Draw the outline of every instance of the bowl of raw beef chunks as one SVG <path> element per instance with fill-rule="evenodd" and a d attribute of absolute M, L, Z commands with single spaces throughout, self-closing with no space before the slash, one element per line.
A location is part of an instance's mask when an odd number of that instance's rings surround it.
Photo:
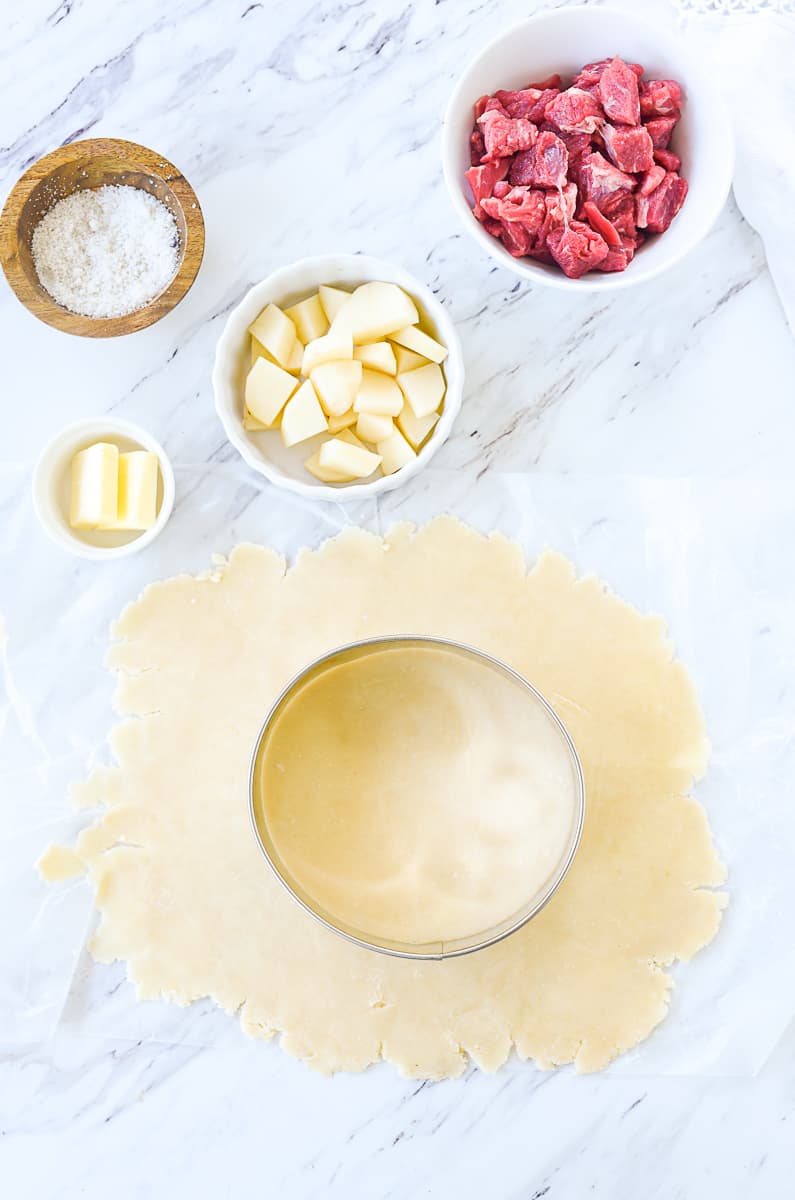
<path fill-rule="evenodd" d="M 734 159 L 733 140 L 728 114 L 713 82 L 673 36 L 629 12 L 577 7 L 544 12 L 500 34 L 466 69 L 450 99 L 443 131 L 443 169 L 452 201 L 469 232 L 494 259 L 526 279 L 560 287 L 592 289 L 618 288 L 650 279 L 678 261 L 707 234 L 724 205 L 731 183 Z"/>

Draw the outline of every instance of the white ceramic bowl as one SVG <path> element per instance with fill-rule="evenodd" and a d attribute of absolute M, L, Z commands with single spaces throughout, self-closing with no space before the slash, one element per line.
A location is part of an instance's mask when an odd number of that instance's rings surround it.
<path fill-rule="evenodd" d="M 675 37 L 634 13 L 598 7 L 565 7 L 537 15 L 501 33 L 465 69 L 450 99 L 443 127 L 443 169 L 452 203 L 468 231 L 492 258 L 526 280 L 573 290 L 616 290 L 650 279 L 677 262 L 705 236 L 723 207 L 731 184 L 734 162 L 733 134 L 728 114 L 716 87 Z M 623 273 L 590 273 L 578 280 L 568 279 L 558 267 L 528 259 L 516 259 L 484 229 L 471 212 L 471 193 L 464 175 L 470 164 L 469 138 L 473 125 L 473 104 L 482 95 L 525 86 L 528 82 L 557 72 L 569 80 L 584 64 L 617 55 L 644 65 L 646 78 L 673 78 L 683 86 L 682 118 L 674 131 L 672 147 L 682 160 L 682 172 L 690 187 L 683 207 L 666 233 L 647 240 Z"/>
<path fill-rule="evenodd" d="M 333 255 L 306 258 L 279 269 L 253 287 L 231 313 L 217 345 L 213 377 L 216 410 L 227 436 L 249 466 L 274 484 L 308 498 L 339 502 L 362 500 L 396 488 L 423 468 L 446 439 L 461 406 L 464 377 L 463 360 L 458 336 L 451 318 L 429 288 L 400 267 L 365 255 Z M 448 348 L 448 357 L 443 364 L 447 387 L 441 417 L 416 459 L 394 474 L 358 483 L 329 485 L 316 481 L 302 465 L 327 435 L 322 435 L 286 449 L 277 431 L 249 433 L 242 424 L 245 377 L 250 365 L 249 325 L 269 302 L 287 307 L 318 289 L 321 283 L 351 288 L 372 280 L 394 282 L 415 298 L 422 312 L 424 329 Z"/>
<path fill-rule="evenodd" d="M 175 482 L 171 464 L 162 447 L 147 431 L 134 423 L 109 417 L 100 417 L 80 421 L 60 431 L 43 450 L 35 469 L 33 479 L 33 501 L 38 518 L 46 533 L 62 548 L 82 558 L 103 561 L 117 559 L 138 552 L 153 542 L 165 526 L 172 512 L 175 498 Z M 157 455 L 160 469 L 157 519 L 154 526 L 142 532 L 107 532 L 72 529 L 69 523 L 70 464 L 75 453 L 98 441 L 112 441 L 123 451 L 144 449 Z"/>

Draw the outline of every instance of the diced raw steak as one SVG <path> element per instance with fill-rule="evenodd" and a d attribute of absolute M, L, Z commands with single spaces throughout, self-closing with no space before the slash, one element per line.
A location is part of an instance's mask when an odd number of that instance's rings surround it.
<path fill-rule="evenodd" d="M 614 228 L 618 231 L 622 238 L 634 239 L 636 235 L 635 212 L 635 200 L 633 195 L 629 193 L 614 193 L 612 200 L 605 206 L 605 212 Z"/>
<path fill-rule="evenodd" d="M 558 93 L 557 89 L 543 89 L 530 87 L 519 91 L 498 91 L 495 95 L 502 104 L 507 114 L 513 118 L 525 118 L 537 124 L 543 120 L 545 107 Z"/>
<path fill-rule="evenodd" d="M 561 78 L 560 74 L 554 73 L 542 81 L 529 84 L 527 88 L 532 88 L 542 90 L 560 90 Z"/>
<path fill-rule="evenodd" d="M 601 263 L 608 254 L 608 246 L 601 236 L 584 223 L 574 220 L 568 225 L 552 230 L 547 239 L 547 247 L 555 260 L 569 278 L 578 278 Z"/>
<path fill-rule="evenodd" d="M 654 117 L 645 122 L 645 127 L 651 136 L 653 145 L 655 149 L 665 149 L 668 147 L 673 130 L 678 122 L 678 116 L 672 116 L 668 117 Z"/>
<path fill-rule="evenodd" d="M 645 119 L 663 117 L 679 117 L 682 94 L 680 85 L 674 80 L 649 80 L 641 82 L 639 92 L 641 116 Z"/>
<path fill-rule="evenodd" d="M 597 270 L 607 273 L 612 273 L 624 271 L 629 261 L 628 252 L 621 246 L 617 247 L 611 247 L 605 257 L 597 266 Z"/>
<path fill-rule="evenodd" d="M 550 219 L 551 227 L 566 223 L 574 218 L 577 202 L 577 188 L 575 183 L 570 181 L 558 192 L 557 190 L 544 193 L 546 212 Z"/>
<path fill-rule="evenodd" d="M 624 124 L 637 125 L 640 121 L 640 113 L 638 75 L 621 59 L 617 57 L 609 62 L 602 72 L 599 81 L 599 97 L 606 116 L 612 121 Z"/>
<path fill-rule="evenodd" d="M 652 168 L 645 172 L 641 180 L 637 195 L 641 196 L 649 196 L 659 185 L 665 176 L 665 168 L 659 165 L 653 165 Z"/>
<path fill-rule="evenodd" d="M 621 247 L 621 237 L 617 229 L 600 211 L 592 201 L 587 201 L 584 205 L 584 214 L 591 226 L 604 240 L 611 249 Z"/>
<path fill-rule="evenodd" d="M 510 183 L 505 180 L 502 180 L 495 183 L 492 196 L 499 199 L 504 199 L 512 190 Z"/>
<path fill-rule="evenodd" d="M 601 130 L 608 155 L 615 165 L 627 173 L 634 173 L 650 169 L 653 164 L 653 145 L 651 137 L 643 126 L 614 126 L 606 123 Z"/>
<path fill-rule="evenodd" d="M 631 192 L 635 186 L 635 181 L 631 175 L 627 174 L 612 164 L 599 152 L 593 152 L 583 158 L 580 170 L 580 182 L 586 199 L 591 200 L 605 212 L 605 203 L 617 192 Z"/>
<path fill-rule="evenodd" d="M 573 87 L 590 87 L 598 84 L 604 71 L 613 60 L 609 59 L 604 59 L 599 61 L 585 65 L 573 80 Z M 625 63 L 636 76 L 639 81 L 644 73 L 642 65 L 635 63 Z"/>
<path fill-rule="evenodd" d="M 539 187 L 553 187 L 562 186 L 566 181 L 568 166 L 568 154 L 564 143 L 554 134 L 547 131 L 539 133 L 535 145 L 525 153 L 517 154 L 512 163 L 509 178 L 514 185 L 529 185 Z"/>
<path fill-rule="evenodd" d="M 531 249 L 532 241 L 530 233 L 519 223 L 502 223 L 500 236 L 502 243 L 512 256 L 519 257 L 527 255 Z"/>
<path fill-rule="evenodd" d="M 533 238 L 539 233 L 546 215 L 545 193 L 533 189 L 516 187 L 511 189 L 505 198 L 485 198 L 482 203 L 483 210 L 488 216 L 507 224 L 520 223 Z"/>
<path fill-rule="evenodd" d="M 481 130 L 477 127 L 470 136 L 470 162 L 472 166 L 477 166 L 485 153 L 485 142 Z"/>
<path fill-rule="evenodd" d="M 603 124 L 605 117 L 599 101 L 591 93 L 572 87 L 555 96 L 545 107 L 545 119 L 559 131 L 568 133 L 591 134 Z"/>
<path fill-rule="evenodd" d="M 668 172 L 664 179 L 648 198 L 648 204 L 646 226 L 649 232 L 658 233 L 665 232 L 683 205 L 688 189 L 688 182 L 673 172 Z"/>
<path fill-rule="evenodd" d="M 491 161 L 528 149 L 533 146 L 538 135 L 537 127 L 527 119 L 514 119 L 506 117 L 500 113 L 492 110 L 484 112 L 478 121 L 483 132 L 486 149 L 486 161 Z"/>
<path fill-rule="evenodd" d="M 681 167 L 681 160 L 679 156 L 670 150 L 664 149 L 659 149 L 654 152 L 654 160 L 668 171 L 673 172 L 678 172 Z"/>
<path fill-rule="evenodd" d="M 496 183 L 505 178 L 511 161 L 507 158 L 479 166 L 474 166 L 465 172 L 465 176 L 473 192 L 474 202 L 473 211 L 479 218 L 482 214 L 481 204 L 483 199 L 491 196 Z"/>
<path fill-rule="evenodd" d="M 485 110 L 490 97 L 487 95 L 482 95 L 476 102 L 474 106 L 474 118 L 476 123 Z"/>

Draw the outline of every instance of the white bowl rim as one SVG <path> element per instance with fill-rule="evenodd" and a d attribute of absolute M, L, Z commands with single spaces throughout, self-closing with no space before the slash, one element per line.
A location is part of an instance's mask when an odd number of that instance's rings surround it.
<path fill-rule="evenodd" d="M 442 170 L 452 204 L 469 233 L 500 266 L 529 281 L 560 289 L 595 292 L 624 289 L 657 277 L 682 260 L 703 238 L 715 222 L 723 207 L 732 185 L 736 151 L 733 127 L 725 101 L 687 46 L 659 21 L 638 15 L 636 11 L 609 6 L 565 5 L 561 7 L 543 9 L 505 28 L 488 42 L 462 69 L 446 107 L 442 125 Z M 597 274 L 590 272 L 578 279 L 571 279 L 562 272 L 546 271 L 532 260 L 515 259 L 481 227 L 474 217 L 464 194 L 462 182 L 454 165 L 450 128 L 452 114 L 457 111 L 464 95 L 468 77 L 482 59 L 503 42 L 540 23 L 570 18 L 572 14 L 587 15 L 587 19 L 617 18 L 653 33 L 669 47 L 673 47 L 700 85 L 708 93 L 715 112 L 719 114 L 727 150 L 723 174 L 715 188 L 712 214 L 695 226 L 691 235 L 665 262 L 643 269 L 641 260 L 633 260 L 623 272 Z"/>
<path fill-rule="evenodd" d="M 446 439 L 461 408 L 465 373 L 460 340 L 451 315 L 427 285 L 402 266 L 364 253 L 341 253 L 306 256 L 277 268 L 247 290 L 239 302 L 230 312 L 217 344 L 212 376 L 216 412 L 228 439 L 248 465 L 274 485 L 309 499 L 345 503 L 368 499 L 401 486 L 425 467 Z M 291 279 L 301 271 L 314 271 L 320 274 L 328 263 L 328 271 L 339 270 L 340 266 L 349 267 L 363 282 L 381 280 L 396 282 L 416 298 L 437 326 L 449 354 L 445 361 L 446 389 L 442 414 L 430 437 L 414 460 L 397 472 L 371 481 L 334 486 L 306 482 L 291 477 L 253 454 L 251 444 L 242 431 L 242 422 L 231 419 L 222 402 L 229 394 L 223 374 L 227 355 L 235 353 L 239 341 L 232 327 L 254 296 L 281 292 L 289 294 Z"/>
<path fill-rule="evenodd" d="M 40 524 L 52 541 L 75 556 L 91 561 L 107 561 L 127 557 L 142 550 L 157 538 L 170 518 L 175 502 L 175 479 L 172 464 L 160 442 L 146 429 L 129 420 L 107 416 L 81 419 L 63 428 L 50 439 L 39 456 L 33 473 L 32 492 L 34 508 Z M 129 439 L 157 455 L 162 479 L 163 496 L 155 524 L 127 542 L 115 547 L 100 547 L 90 545 L 52 521 L 44 503 L 44 495 L 49 492 L 53 473 L 64 441 L 77 441 L 94 435 L 99 440 L 108 435 Z"/>

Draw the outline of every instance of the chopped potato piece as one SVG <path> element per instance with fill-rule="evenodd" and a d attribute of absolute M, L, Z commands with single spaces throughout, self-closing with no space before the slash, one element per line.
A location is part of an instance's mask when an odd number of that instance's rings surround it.
<path fill-rule="evenodd" d="M 254 364 L 258 357 L 270 357 L 265 349 L 252 334 L 250 338 L 250 365 Z"/>
<path fill-rule="evenodd" d="M 352 360 L 328 362 L 314 368 L 310 377 L 324 411 L 330 416 L 341 416 L 352 407 L 362 380 L 362 365 Z"/>
<path fill-rule="evenodd" d="M 265 424 L 257 418 L 246 408 L 243 415 L 243 426 L 247 431 L 256 432 L 263 431 L 274 427 Z"/>
<path fill-rule="evenodd" d="M 393 428 L 391 435 L 386 439 L 378 443 L 377 449 L 382 458 L 381 467 L 385 475 L 393 474 L 398 471 L 416 458 L 415 451 L 397 428 Z"/>
<path fill-rule="evenodd" d="M 429 360 L 418 354 L 413 351 L 399 345 L 395 344 L 393 348 L 396 360 L 397 370 L 398 374 L 406 372 L 423 366 L 428 365 Z"/>
<path fill-rule="evenodd" d="M 396 420 L 397 425 L 404 437 L 415 450 L 419 450 L 439 420 L 440 413 L 436 410 L 422 417 L 417 418 L 406 402 Z"/>
<path fill-rule="evenodd" d="M 437 409 L 444 395 L 445 383 L 441 368 L 436 363 L 431 363 L 426 366 L 398 375 L 397 382 L 415 416 L 420 418 L 429 414 Z"/>
<path fill-rule="evenodd" d="M 301 374 L 303 361 L 304 349 L 300 339 L 296 338 L 293 351 L 285 367 L 291 374 L 297 375 Z"/>
<path fill-rule="evenodd" d="M 311 382 L 307 379 L 300 386 L 297 392 L 286 405 L 282 418 L 281 433 L 284 444 L 288 447 L 327 430 L 327 422 Z"/>
<path fill-rule="evenodd" d="M 393 420 L 391 416 L 364 412 L 359 414 L 356 426 L 356 435 L 364 441 L 375 444 L 388 438 L 393 430 Z"/>
<path fill-rule="evenodd" d="M 359 360 L 365 367 L 393 376 L 397 373 L 397 365 L 394 351 L 389 342 L 380 341 L 361 346 L 357 346 L 354 350 L 354 359 Z"/>
<path fill-rule="evenodd" d="M 338 439 L 347 443 L 363 449 L 368 449 L 365 445 L 356 435 L 351 429 L 347 429 L 338 433 Z"/>
<path fill-rule="evenodd" d="M 330 415 L 328 418 L 328 428 L 330 433 L 335 434 L 356 424 L 358 416 L 352 407 L 347 412 L 340 415 Z"/>
<path fill-rule="evenodd" d="M 249 328 L 249 331 L 280 366 L 285 367 L 293 352 L 296 338 L 296 329 L 293 323 L 277 305 L 271 303 L 266 306 Z"/>
<path fill-rule="evenodd" d="M 245 386 L 245 406 L 253 416 L 267 426 L 272 426 L 298 385 L 296 379 L 290 374 L 265 357 L 259 357 L 249 371 Z"/>
<path fill-rule="evenodd" d="M 390 340 L 436 363 L 441 363 L 448 355 L 448 349 L 411 323 L 405 328 L 390 335 Z"/>
<path fill-rule="evenodd" d="M 351 482 L 355 477 L 332 470 L 324 468 L 320 465 L 320 451 L 318 450 L 304 462 L 304 467 L 321 482 L 328 483 L 340 483 Z"/>
<path fill-rule="evenodd" d="M 354 445 L 340 438 L 333 438 L 323 443 L 319 452 L 319 464 L 322 469 L 334 471 L 352 478 L 364 478 L 372 474 L 382 462 L 379 455 Z"/>
<path fill-rule="evenodd" d="M 299 339 L 305 344 L 326 334 L 330 323 L 321 304 L 319 294 L 316 293 L 285 310 L 285 315 L 293 321 Z"/>
<path fill-rule="evenodd" d="M 318 293 L 321 305 L 329 322 L 333 322 L 340 309 L 347 301 L 350 297 L 351 293 L 335 286 L 321 285 Z"/>
<path fill-rule="evenodd" d="M 353 356 L 353 342 L 350 334 L 336 334 L 332 332 L 308 343 L 304 350 L 303 356 L 302 369 L 304 375 L 309 376 L 316 367 L 324 363 L 345 360 L 351 360 Z"/>
<path fill-rule="evenodd" d="M 414 323 L 420 318 L 413 300 L 403 290 L 393 283 L 369 282 L 358 287 L 336 315 L 331 326 L 331 333 L 349 333 L 357 345 L 374 341 Z"/>
<path fill-rule="evenodd" d="M 362 373 L 362 380 L 353 405 L 354 409 L 357 413 L 369 413 L 381 415 L 396 416 L 404 405 L 400 389 L 394 379 L 381 373 L 365 369 Z"/>

